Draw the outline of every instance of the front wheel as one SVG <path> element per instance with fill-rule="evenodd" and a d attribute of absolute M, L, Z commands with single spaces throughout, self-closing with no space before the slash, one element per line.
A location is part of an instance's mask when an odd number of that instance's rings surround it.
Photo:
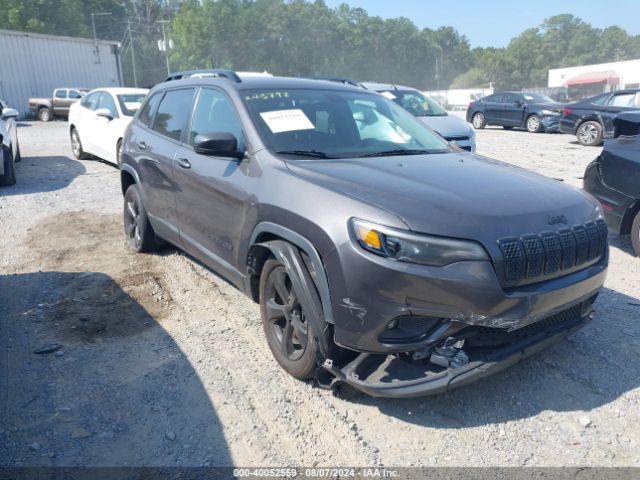
<path fill-rule="evenodd" d="M 576 136 L 579 143 L 584 146 L 595 146 L 599 145 L 602 141 L 603 135 L 603 127 L 599 122 L 595 121 L 586 121 L 579 126 L 576 133 Z"/>
<path fill-rule="evenodd" d="M 3 157 L 2 160 L 4 164 L 4 174 L 0 176 L 0 186 L 7 186 L 14 185 L 16 182 L 15 168 L 13 156 L 11 148 L 6 149 L 4 147 L 2 150 Z"/>
<path fill-rule="evenodd" d="M 487 126 L 486 120 L 484 114 L 483 114 L 479 112 L 473 115 L 472 120 L 472 125 L 473 125 L 475 129 L 483 129 Z"/>
<path fill-rule="evenodd" d="M 528 132 L 533 133 L 538 133 L 542 132 L 544 128 L 542 122 L 541 118 L 535 114 L 528 117 L 526 123 L 526 128 Z"/>
<path fill-rule="evenodd" d="M 306 316 L 285 266 L 276 259 L 268 259 L 263 267 L 260 280 L 260 304 L 263 326 L 269 348 L 279 365 L 288 373 L 298 379 L 306 379 L 311 378 L 317 369 L 316 356 L 318 346 L 312 335 Z"/>
<path fill-rule="evenodd" d="M 85 160 L 89 158 L 89 156 L 83 149 L 79 134 L 76 128 L 72 128 L 70 133 L 71 145 L 72 151 L 76 159 Z"/>
<path fill-rule="evenodd" d="M 632 225 L 631 232 L 631 236 L 632 244 L 633 248 L 636 253 L 636 255 L 640 257 L 640 211 L 636 215 Z"/>

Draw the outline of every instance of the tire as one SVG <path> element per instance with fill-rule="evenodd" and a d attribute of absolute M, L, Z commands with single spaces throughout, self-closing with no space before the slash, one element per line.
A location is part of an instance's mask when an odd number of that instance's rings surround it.
<path fill-rule="evenodd" d="M 528 132 L 533 133 L 541 133 L 544 129 L 541 118 L 538 115 L 534 114 L 528 117 L 526 121 L 526 128 Z"/>
<path fill-rule="evenodd" d="M 116 163 L 119 168 L 122 162 L 121 156 L 122 154 L 122 139 L 117 140 L 116 149 Z"/>
<path fill-rule="evenodd" d="M 17 148 L 16 155 L 14 161 L 16 163 L 18 163 L 22 161 L 22 160 L 19 142 L 18 144 L 17 142 Z"/>
<path fill-rule="evenodd" d="M 38 110 L 37 116 L 40 121 L 47 122 L 51 120 L 52 118 L 51 111 L 48 107 L 43 107 Z"/>
<path fill-rule="evenodd" d="M 631 232 L 631 237 L 632 245 L 636 255 L 640 257 L 640 210 L 636 215 L 632 225 Z"/>
<path fill-rule="evenodd" d="M 503 126 L 503 129 L 508 131 L 513 129 L 513 127 L 511 126 Z"/>
<path fill-rule="evenodd" d="M 13 156 L 11 149 L 2 148 L 2 160 L 4 163 L 4 174 L 0 176 L 0 186 L 10 186 L 15 184 L 16 182 L 15 168 Z"/>
<path fill-rule="evenodd" d="M 473 115 L 472 120 L 472 125 L 473 125 L 475 129 L 483 129 L 486 127 L 487 123 L 486 124 L 486 119 L 483 113 L 479 112 L 478 112 Z"/>
<path fill-rule="evenodd" d="M 316 356 L 318 346 L 310 333 L 308 324 L 291 283 L 289 275 L 284 265 L 275 259 L 269 259 L 264 264 L 260 279 L 260 306 L 263 326 L 268 345 L 274 357 L 280 366 L 288 373 L 294 377 L 301 380 L 311 378 L 317 369 Z"/>
<path fill-rule="evenodd" d="M 133 184 L 128 187 L 124 197 L 123 214 L 123 221 L 125 234 L 129 245 L 131 249 L 138 253 L 151 252 L 158 249 L 160 243 L 157 239 L 149 220 L 146 211 L 142 202 L 142 197 L 137 184 Z"/>
<path fill-rule="evenodd" d="M 599 122 L 595 121 L 586 121 L 580 125 L 577 129 L 576 133 L 576 137 L 579 143 L 584 146 L 596 146 L 602 144 L 603 134 L 603 127 Z"/>
<path fill-rule="evenodd" d="M 76 159 L 81 160 L 85 160 L 91 157 L 83 149 L 81 141 L 77 130 L 74 126 L 70 132 L 71 148 L 74 155 Z"/>

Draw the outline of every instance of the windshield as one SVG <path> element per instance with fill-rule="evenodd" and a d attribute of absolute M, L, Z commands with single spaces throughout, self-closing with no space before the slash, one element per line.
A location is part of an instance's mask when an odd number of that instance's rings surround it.
<path fill-rule="evenodd" d="M 525 100 L 534 102 L 539 103 L 556 103 L 554 100 L 546 95 L 534 93 L 524 93 L 523 96 Z"/>
<path fill-rule="evenodd" d="M 380 95 L 364 92 L 295 89 L 275 90 L 252 90 L 244 92 L 244 100 L 265 144 L 272 152 L 302 157 L 329 158 L 348 158 L 381 155 L 387 153 L 393 155 L 449 152 L 450 148 L 446 142 L 397 105 Z"/>
<path fill-rule="evenodd" d="M 420 92 L 412 90 L 391 90 L 389 91 L 381 91 L 380 93 L 402 107 L 414 116 L 446 116 L 447 112 L 436 102 L 425 96 Z"/>
<path fill-rule="evenodd" d="M 144 99 L 146 95 L 143 93 L 137 93 L 135 94 L 125 94 L 117 95 L 118 100 L 123 114 L 127 116 L 133 116 L 139 108 Z"/>

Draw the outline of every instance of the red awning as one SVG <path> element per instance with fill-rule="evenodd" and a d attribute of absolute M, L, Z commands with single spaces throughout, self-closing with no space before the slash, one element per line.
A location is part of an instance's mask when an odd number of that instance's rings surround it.
<path fill-rule="evenodd" d="M 610 85 L 614 85 L 618 83 L 619 79 L 618 74 L 614 71 L 603 71 L 599 72 L 590 72 L 584 73 L 572 78 L 566 82 L 566 86 L 573 86 L 577 85 L 590 84 L 605 83 Z"/>

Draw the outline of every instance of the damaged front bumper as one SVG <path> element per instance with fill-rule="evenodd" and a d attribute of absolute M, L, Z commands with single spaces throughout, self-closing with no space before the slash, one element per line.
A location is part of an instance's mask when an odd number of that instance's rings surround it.
<path fill-rule="evenodd" d="M 531 325 L 525 335 L 516 336 L 514 341 L 493 347 L 478 347 L 471 344 L 470 348 L 460 349 L 468 360 L 466 364 L 447 368 L 439 367 L 426 359 L 422 362 L 409 361 L 401 355 L 391 355 L 362 353 L 349 363 L 341 367 L 328 360 L 322 366 L 334 375 L 338 382 L 342 382 L 373 397 L 406 398 L 438 394 L 473 382 L 503 370 L 555 344 L 584 326 L 591 320 L 591 302 L 587 302 L 574 310 L 575 313 L 564 317 L 561 321 L 542 321 L 537 325 Z"/>

